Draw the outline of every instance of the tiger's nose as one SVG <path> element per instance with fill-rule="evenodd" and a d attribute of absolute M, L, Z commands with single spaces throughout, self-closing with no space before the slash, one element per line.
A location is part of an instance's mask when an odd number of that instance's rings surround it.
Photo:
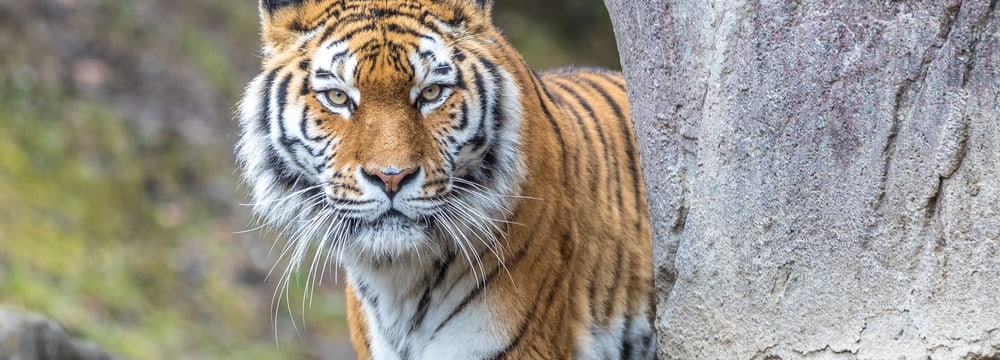
<path fill-rule="evenodd" d="M 380 187 L 391 199 L 399 190 L 403 186 L 415 178 L 419 168 L 411 168 L 401 169 L 390 167 L 385 169 L 376 169 L 372 170 L 366 169 L 362 169 L 366 179 L 372 184 Z"/>

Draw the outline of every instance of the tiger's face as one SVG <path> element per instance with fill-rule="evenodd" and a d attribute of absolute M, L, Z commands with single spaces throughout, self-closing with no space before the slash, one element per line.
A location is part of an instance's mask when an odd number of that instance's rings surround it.
<path fill-rule="evenodd" d="M 518 134 L 520 118 L 519 92 L 512 79 L 491 54 L 491 38 L 484 36 L 489 12 L 469 1 L 445 1 L 435 5 L 409 0 L 386 1 L 336 0 L 285 2 L 279 7 L 262 4 L 265 40 L 264 72 L 249 84 L 239 112 L 242 134 L 237 150 L 257 213 L 274 225 L 292 230 L 288 249 L 294 264 L 302 261 L 310 246 L 317 245 L 320 254 L 345 261 L 382 262 L 412 255 L 427 258 L 455 251 L 470 251 L 482 243 L 496 247 L 496 235 L 522 176 Z"/>

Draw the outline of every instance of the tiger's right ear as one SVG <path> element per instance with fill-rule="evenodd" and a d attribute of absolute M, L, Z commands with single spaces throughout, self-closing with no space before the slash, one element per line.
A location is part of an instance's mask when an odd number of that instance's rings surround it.
<path fill-rule="evenodd" d="M 261 19 L 263 40 L 265 48 L 280 48 L 287 44 L 293 44 L 299 36 L 318 26 L 323 19 L 321 15 L 330 3 L 341 0 L 259 0 L 259 10 Z"/>
<path fill-rule="evenodd" d="M 273 12 L 278 9 L 292 5 L 296 5 L 301 4 L 304 0 L 260 0 L 261 11 L 262 10 L 269 12 Z"/>

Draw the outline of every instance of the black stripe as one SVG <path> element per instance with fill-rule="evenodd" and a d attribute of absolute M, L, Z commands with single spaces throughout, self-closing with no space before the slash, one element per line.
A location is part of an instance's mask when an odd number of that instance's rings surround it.
<path fill-rule="evenodd" d="M 563 168 L 563 184 L 566 189 L 570 188 L 569 183 L 571 178 L 568 172 L 569 166 L 566 143 L 563 135 L 558 123 L 549 108 L 547 100 L 552 98 L 551 97 L 542 95 L 541 85 L 538 80 L 537 75 L 532 72 L 528 76 L 532 83 L 536 98 L 539 102 L 545 116 L 547 120 L 553 128 L 554 134 L 559 143 L 559 150 L 561 153 Z"/>
<path fill-rule="evenodd" d="M 495 172 L 496 172 L 499 159 L 498 160 L 497 153 L 497 146 L 492 146 L 485 152 L 480 169 L 483 175 L 483 182 L 492 180 Z"/>
<path fill-rule="evenodd" d="M 283 123 L 283 114 L 287 101 L 288 87 L 292 78 L 292 74 L 290 74 L 285 76 L 279 85 L 278 85 L 276 98 L 277 104 L 277 109 L 276 113 L 278 117 L 278 122 L 279 124 Z"/>
<path fill-rule="evenodd" d="M 313 73 L 317 78 L 324 79 L 332 78 L 343 81 L 345 80 L 341 75 L 337 69 L 329 69 L 322 65 L 317 67 Z M 329 64 L 333 65 L 346 59 L 350 53 L 350 49 L 346 49 L 332 55 L 329 60 Z"/>
<path fill-rule="evenodd" d="M 423 39 L 430 40 L 435 40 L 432 37 L 419 32 L 417 30 L 410 28 L 399 25 L 401 24 L 391 23 L 385 26 L 385 30 L 388 32 L 416 37 Z"/>
<path fill-rule="evenodd" d="M 595 281 L 598 277 L 598 270 L 604 270 L 597 266 L 591 266 L 591 273 L 589 279 L 592 279 L 588 283 L 588 297 L 587 299 L 591 317 L 593 321 L 597 321 L 598 309 L 596 305 L 596 288 L 597 282 Z"/>
<path fill-rule="evenodd" d="M 619 73 L 611 72 L 604 72 L 606 73 L 597 74 L 606 79 L 620 91 L 627 94 L 627 90 L 626 85 L 623 78 L 621 77 Z"/>
<path fill-rule="evenodd" d="M 270 13 L 285 7 L 298 5 L 305 1 L 303 0 L 261 0 L 261 6 Z"/>
<path fill-rule="evenodd" d="M 535 315 L 539 308 L 540 300 L 543 292 L 539 291 L 534 301 L 532 301 L 532 306 L 517 328 L 517 333 L 512 340 L 508 343 L 506 347 L 489 358 L 490 359 L 497 359 L 506 358 L 509 352 L 517 347 L 520 343 L 533 320 L 537 320 Z M 539 289 L 549 289 L 545 302 L 545 310 L 550 309 L 555 299 L 555 296 L 559 287 L 559 282 L 565 278 L 563 273 L 549 273 L 541 285 Z M 554 282 L 551 286 L 547 285 L 552 279 Z"/>
<path fill-rule="evenodd" d="M 477 285 L 462 301 L 433 332 L 432 338 L 457 315 L 462 312 L 465 308 L 469 304 L 480 295 L 483 291 L 493 280 L 503 267 L 499 264 L 498 264 L 486 277 L 483 283 Z M 519 260 L 523 259 L 526 253 L 527 245 L 522 250 L 515 254 L 515 256 L 507 263 L 511 264 L 519 262 Z M 449 289 L 446 294 L 450 293 L 451 289 Z M 471 273 L 471 270 L 467 273 Z"/>
<path fill-rule="evenodd" d="M 633 359 L 634 345 L 631 343 L 636 340 L 631 337 L 630 330 L 633 320 L 633 309 L 635 306 L 632 295 L 634 293 L 637 277 L 633 274 L 628 277 L 625 289 L 626 299 L 625 307 L 626 317 L 622 337 L 621 335 L 622 343 L 620 347 L 623 359 Z"/>
<path fill-rule="evenodd" d="M 457 87 L 456 88 L 464 90 L 468 88 L 464 78 L 464 72 L 461 66 L 456 66 L 454 69 L 456 73 L 454 74 L 455 82 L 453 86 Z"/>
<path fill-rule="evenodd" d="M 352 30 L 345 34 L 341 37 L 340 41 L 348 41 L 356 35 L 363 32 L 376 30 L 376 24 L 370 23 L 358 27 Z M 330 26 L 321 38 L 322 39 L 329 38 L 332 33 L 340 27 Z M 345 24 L 349 23 L 345 19 L 339 22 Z"/>
<path fill-rule="evenodd" d="M 621 279 L 622 267 L 624 262 L 622 245 L 623 241 L 617 241 L 615 249 L 616 259 L 612 275 L 611 288 L 607 293 L 604 304 L 605 308 L 605 313 L 604 315 L 610 325 L 611 318 L 614 308 L 614 302 Z"/>
<path fill-rule="evenodd" d="M 466 60 L 466 56 L 459 48 L 455 48 L 453 55 L 453 59 L 457 62 L 463 62 Z"/>
<path fill-rule="evenodd" d="M 419 57 L 423 60 L 437 61 L 435 54 L 433 52 L 426 50 L 417 53 Z"/>
<path fill-rule="evenodd" d="M 500 130 L 505 124 L 505 120 L 503 116 L 503 113 L 500 108 L 500 102 L 503 97 L 503 86 L 497 86 L 494 90 L 492 109 L 493 117 L 491 120 L 493 121 L 493 128 L 494 133 Z M 499 81 L 502 77 L 499 72 L 497 65 L 490 61 L 484 58 L 481 58 L 481 62 L 484 67 L 486 67 L 490 74 L 492 75 L 494 84 L 499 84 Z"/>
<path fill-rule="evenodd" d="M 613 110 L 617 118 L 621 119 L 625 117 L 624 116 L 622 109 L 618 103 L 618 102 L 613 99 L 605 88 L 599 84 L 589 79 L 585 78 L 576 79 L 585 83 L 594 89 L 605 101 Z"/>
<path fill-rule="evenodd" d="M 268 146 L 266 153 L 266 168 L 268 168 L 287 189 L 294 189 L 298 176 L 292 174 L 285 163 L 278 154 L 276 149 L 272 146 Z"/>
<path fill-rule="evenodd" d="M 360 22 L 384 23 L 396 20 L 387 17 L 396 17 L 407 18 L 415 20 L 423 26 L 428 28 L 433 33 L 443 33 L 436 23 L 443 21 L 420 5 L 415 3 L 396 4 L 394 9 L 371 8 L 367 3 L 361 4 L 351 4 L 345 5 L 341 2 L 335 1 L 324 10 L 325 19 L 333 18 L 338 20 L 334 26 L 329 26 L 320 38 L 327 39 L 336 31 L 340 29 L 339 24 L 348 24 Z"/>
<path fill-rule="evenodd" d="M 474 136 L 458 147 L 463 148 L 471 144 L 472 148 L 470 150 L 474 152 L 479 151 L 482 147 L 486 145 L 487 136 L 485 124 L 492 118 L 490 111 L 490 100 L 486 87 L 486 83 L 480 71 L 475 71 L 474 76 L 475 84 L 477 88 L 476 92 L 479 96 L 479 102 L 480 120 Z M 481 59 L 484 66 L 489 62 L 484 59 Z M 492 79 L 490 79 L 492 84 Z"/>
<path fill-rule="evenodd" d="M 483 291 L 493 280 L 500 272 L 504 267 L 498 264 L 486 277 L 482 284 L 478 284 L 449 315 L 434 331 L 435 335 L 451 320 L 459 313 L 474 299 L 480 295 Z M 527 255 L 530 244 L 534 242 L 534 237 L 525 242 L 524 246 L 514 252 L 512 257 L 506 261 L 506 264 L 513 265 L 521 261 Z M 539 216 L 529 228 L 537 228 L 547 217 Z M 542 235 L 538 233 L 533 233 L 533 235 Z"/>
<path fill-rule="evenodd" d="M 266 77 L 263 85 L 264 87 L 264 92 L 262 95 L 261 113 L 259 115 L 258 124 L 259 128 L 268 134 L 271 130 L 270 119 L 271 113 L 270 115 L 271 90 L 274 85 L 278 70 L 271 70 Z"/>
<path fill-rule="evenodd" d="M 303 107 L 300 124 L 300 130 L 305 138 L 308 140 L 316 142 L 323 142 L 326 138 L 322 135 L 320 135 L 312 138 L 309 134 L 307 123 L 310 121 L 309 114 L 310 107 L 307 105 Z"/>
<path fill-rule="evenodd" d="M 327 6 L 322 12 L 325 16 L 316 21 L 332 18 L 340 18 L 341 13 L 344 9 L 343 6 L 343 2 L 338 1 L 334 1 L 327 5 Z"/>
<path fill-rule="evenodd" d="M 447 178 L 439 178 L 439 179 L 428 181 L 424 183 L 424 187 L 428 187 L 441 186 L 446 185 L 450 183 L 450 180 Z"/>
<path fill-rule="evenodd" d="M 613 149 L 608 143 L 599 119 L 593 109 L 577 91 L 559 81 L 564 78 L 557 78 L 554 83 L 573 97 L 590 116 L 600 137 L 601 141 L 604 146 L 605 157 L 609 164 L 609 168 L 608 175 L 614 175 L 614 184 L 608 184 L 613 193 L 616 194 L 620 209 L 624 209 L 624 202 L 620 187 L 621 179 L 617 157 L 613 155 Z"/>
<path fill-rule="evenodd" d="M 300 93 L 299 91 L 300 96 L 306 96 L 310 94 L 311 93 L 311 89 L 309 80 L 310 80 L 308 76 L 304 76 L 303 79 L 300 89 Z"/>
<path fill-rule="evenodd" d="M 367 284 L 363 282 L 359 282 L 355 284 L 355 288 L 365 302 L 370 306 L 377 309 L 379 302 L 379 298 L 375 295 L 371 294 L 370 290 Z"/>
<path fill-rule="evenodd" d="M 624 333 L 622 337 L 622 342 L 620 346 L 620 354 L 622 360 L 631 360 L 633 357 L 633 349 L 632 340 L 629 335 L 629 329 L 631 326 L 632 320 L 632 316 L 628 315 L 625 322 L 624 327 Z"/>
<path fill-rule="evenodd" d="M 451 73 L 453 69 L 451 66 L 447 65 L 442 65 L 435 67 L 432 71 L 432 73 L 438 75 L 443 75 L 441 76 L 447 75 Z"/>
<path fill-rule="evenodd" d="M 318 157 L 322 154 L 312 154 L 312 150 L 304 144 L 301 140 L 290 137 L 285 125 L 284 115 L 285 107 L 287 103 L 288 87 L 292 78 L 291 73 L 283 78 L 277 89 L 277 93 L 274 98 L 277 106 L 275 110 L 277 118 L 280 145 L 284 146 L 286 151 L 289 152 L 289 160 L 297 166 L 303 171 L 305 171 L 312 168 L 305 164 L 292 152 L 292 148 L 297 145 L 302 147 L 313 156 Z"/>
<path fill-rule="evenodd" d="M 619 122 L 622 133 L 626 138 L 625 150 L 629 165 L 629 169 L 632 176 L 633 193 L 635 197 L 637 215 L 636 220 L 636 228 L 641 230 L 642 226 L 641 217 L 647 211 L 642 205 L 639 200 L 642 189 L 640 164 L 635 147 L 635 141 L 633 133 L 633 128 L 630 119 L 623 114 L 622 110 L 618 103 L 612 99 L 604 88 L 589 80 L 585 79 L 584 81 L 591 85 L 605 100 L 613 108 Z"/>
<path fill-rule="evenodd" d="M 468 127 L 469 123 L 469 111 L 467 102 L 463 98 L 461 105 L 461 119 L 458 125 L 452 129 L 458 131 L 464 131 Z"/>
<path fill-rule="evenodd" d="M 596 192 L 599 184 L 599 178 L 595 175 L 600 171 L 594 167 L 592 170 L 591 166 L 599 166 L 599 161 L 597 158 L 596 149 L 593 144 L 589 134 L 589 130 L 585 125 L 583 118 L 576 108 L 560 96 L 556 94 L 552 94 L 553 99 L 558 103 L 564 106 L 563 108 L 568 109 L 572 117 L 576 120 L 578 125 L 581 129 L 585 143 L 590 146 L 585 146 L 580 151 L 586 151 L 590 160 L 586 168 L 591 172 L 589 175 L 590 188 L 592 192 Z M 610 159 L 607 152 L 607 147 L 606 140 L 600 135 L 601 146 L 604 153 L 606 162 L 610 164 Z M 563 87 L 562 84 L 555 83 L 558 87 Z"/>
<path fill-rule="evenodd" d="M 425 279 L 426 283 L 426 287 L 418 303 L 417 311 L 410 323 L 409 333 L 413 333 L 423 321 L 429 307 L 431 298 L 432 290 L 437 288 L 443 281 L 448 269 L 455 257 L 454 253 L 451 253 L 447 259 L 438 263 L 436 267 L 437 274 L 433 280 Z"/>

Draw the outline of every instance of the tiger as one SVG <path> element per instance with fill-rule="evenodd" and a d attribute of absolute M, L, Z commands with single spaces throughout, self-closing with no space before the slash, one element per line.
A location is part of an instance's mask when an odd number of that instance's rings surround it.
<path fill-rule="evenodd" d="M 533 71 L 492 22 L 493 2 L 486 0 L 260 0 L 258 9 L 262 25 L 261 72 L 250 81 L 236 110 L 240 130 L 235 153 L 256 217 L 288 236 L 280 257 L 288 259 L 283 281 L 299 273 L 314 287 L 329 267 L 343 269 L 351 340 L 359 359 L 654 359 L 652 244 L 645 191 L 624 79 L 620 73 L 596 68 L 571 68 L 540 73 Z"/>

